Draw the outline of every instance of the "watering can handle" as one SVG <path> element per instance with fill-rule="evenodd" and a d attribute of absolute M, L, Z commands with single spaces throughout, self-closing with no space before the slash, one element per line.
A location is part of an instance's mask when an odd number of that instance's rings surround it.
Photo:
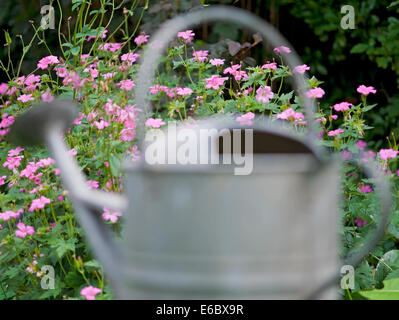
<path fill-rule="evenodd" d="M 370 235 L 365 244 L 357 250 L 352 250 L 341 262 L 342 266 L 348 265 L 354 268 L 356 266 L 364 259 L 377 244 L 380 239 L 384 235 L 386 226 L 389 221 L 391 207 L 392 203 L 391 190 L 389 181 L 379 168 L 378 170 L 377 162 L 370 158 L 365 161 L 360 159 L 361 167 L 368 179 L 374 179 L 375 191 L 380 199 L 380 212 L 381 220 L 374 233 Z M 308 299 L 315 299 L 324 291 L 337 283 L 342 276 L 339 270 L 337 273 L 332 276 L 308 295 Z M 366 159 L 362 151 L 363 159 Z M 356 156 L 355 158 L 352 160 L 356 160 Z"/>
<path fill-rule="evenodd" d="M 154 75 L 160 59 L 168 44 L 176 37 L 177 33 L 193 26 L 208 22 L 222 21 L 239 24 L 258 33 L 274 47 L 282 46 L 283 45 L 291 48 L 292 52 L 288 54 L 283 53 L 284 58 L 291 70 L 295 67 L 302 64 L 300 59 L 290 43 L 270 24 L 257 16 L 245 10 L 227 6 L 209 6 L 173 18 L 165 22 L 152 37 L 144 53 L 138 72 L 135 102 L 137 107 L 144 111 L 146 111 L 150 101 L 148 97 L 149 88 L 154 82 Z M 309 128 L 309 137 L 314 141 L 318 141 L 314 132 L 317 124 L 314 120 L 314 109 L 315 111 L 314 99 L 309 99 L 304 93 L 308 86 L 305 75 L 297 73 L 293 73 L 294 81 L 297 91 L 302 95 L 306 114 L 305 115 Z M 139 112 L 139 118 L 137 132 L 139 148 L 141 147 L 144 135 L 145 112 Z"/>
<path fill-rule="evenodd" d="M 103 266 L 114 288 L 118 288 L 117 293 L 123 292 L 124 288 L 120 279 L 119 265 L 122 257 L 113 241 L 112 236 L 98 212 L 105 207 L 113 210 L 124 211 L 127 207 L 127 198 L 122 195 L 95 190 L 88 187 L 84 176 L 77 163 L 69 153 L 62 136 L 64 132 L 77 116 L 78 106 L 71 100 L 56 100 L 50 103 L 44 103 L 34 106 L 15 121 L 7 138 L 17 145 L 35 145 L 45 143 L 54 157 L 62 179 L 69 193 L 80 223 L 85 230 L 85 234 L 96 256 Z"/>

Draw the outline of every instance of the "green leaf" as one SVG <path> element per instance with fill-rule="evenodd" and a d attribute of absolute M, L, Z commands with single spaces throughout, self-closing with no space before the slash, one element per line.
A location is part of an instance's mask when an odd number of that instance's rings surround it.
<path fill-rule="evenodd" d="M 395 1 L 391 3 L 390 4 L 387 8 L 391 8 L 395 6 L 399 6 L 399 1 Z"/>
<path fill-rule="evenodd" d="M 363 43 L 358 43 L 360 44 L 357 44 L 353 47 L 352 48 L 350 52 L 351 53 L 362 53 L 366 51 L 368 47 L 368 45 Z"/>
<path fill-rule="evenodd" d="M 381 67 L 385 69 L 387 68 L 389 63 L 391 60 L 391 58 L 389 57 L 378 57 L 377 56 L 376 61 L 379 67 Z"/>
<path fill-rule="evenodd" d="M 18 268 L 14 267 L 10 268 L 4 273 L 4 274 L 10 278 L 14 278 L 19 272 Z"/>
<path fill-rule="evenodd" d="M 377 265 L 376 269 L 375 278 L 376 279 L 378 283 L 380 283 L 393 271 L 397 269 L 399 269 L 399 250 L 391 250 L 387 252 L 386 252 L 381 259 Z"/>
<path fill-rule="evenodd" d="M 71 48 L 70 51 L 72 54 L 72 55 L 76 56 L 78 55 L 80 51 L 80 47 L 78 46 Z"/>
<path fill-rule="evenodd" d="M 6 31 L 4 31 L 5 35 L 6 43 L 9 45 L 13 44 L 12 43 L 11 37 L 10 36 L 8 32 Z"/>
<path fill-rule="evenodd" d="M 112 175 L 116 177 L 119 174 L 120 170 L 120 163 L 117 157 L 113 154 L 111 154 L 110 157 L 110 168 Z"/>
<path fill-rule="evenodd" d="M 372 104 L 374 105 L 368 105 L 363 108 L 363 112 L 366 112 L 372 109 L 378 105 L 376 104 Z"/>
<path fill-rule="evenodd" d="M 84 263 L 84 266 L 89 268 L 93 268 L 100 269 L 103 267 L 99 264 L 99 262 L 95 260 L 91 260 L 89 261 Z"/>
<path fill-rule="evenodd" d="M 383 285 L 384 285 L 383 289 L 378 289 L 359 291 L 358 294 L 359 294 L 363 297 L 370 300 L 399 300 L 399 279 L 397 278 L 395 279 L 391 279 L 383 281 Z"/>
<path fill-rule="evenodd" d="M 290 92 L 285 94 L 281 94 L 280 98 L 279 96 L 279 101 L 284 102 L 289 101 L 291 98 L 292 100 L 292 98 L 294 91 L 292 91 Z"/>
<path fill-rule="evenodd" d="M 77 288 L 83 284 L 85 282 L 81 274 L 72 271 L 68 273 L 65 278 L 65 283 L 72 288 Z"/>
<path fill-rule="evenodd" d="M 65 255 L 67 251 L 71 251 L 74 252 L 75 250 L 75 244 L 78 240 L 75 238 L 71 238 L 67 240 L 65 240 L 62 238 L 50 238 L 48 241 L 51 247 L 55 249 L 58 257 L 61 258 Z"/>

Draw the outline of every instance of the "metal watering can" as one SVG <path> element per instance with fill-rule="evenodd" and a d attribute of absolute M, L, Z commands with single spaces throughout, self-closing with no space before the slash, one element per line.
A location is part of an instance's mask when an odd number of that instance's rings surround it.
<path fill-rule="evenodd" d="M 86 232 L 86 236 L 113 287 L 116 298 L 149 299 L 276 299 L 337 298 L 337 282 L 339 274 L 337 227 L 338 196 L 340 169 L 338 157 L 328 156 L 315 142 L 313 110 L 313 102 L 303 95 L 309 132 L 305 138 L 300 138 L 274 124 L 243 126 L 225 116 L 198 122 L 197 129 L 210 128 L 233 130 L 251 128 L 253 144 L 253 172 L 249 175 L 234 175 L 231 165 L 206 164 L 202 165 L 149 165 L 145 160 L 125 166 L 125 196 L 89 189 L 82 174 L 73 158 L 69 156 L 61 134 L 76 117 L 77 109 L 72 102 L 62 100 L 35 106 L 16 121 L 10 134 L 14 141 L 25 144 L 46 143 L 57 163 L 80 222 Z M 273 47 L 283 45 L 293 48 L 271 25 L 246 11 L 230 7 L 212 6 L 174 18 L 165 23 L 153 37 L 143 58 L 137 82 L 136 105 L 141 108 L 148 105 L 148 88 L 152 83 L 157 62 L 166 46 L 178 32 L 197 24 L 219 20 L 236 23 L 259 33 Z M 389 184 L 371 163 L 365 163 L 364 173 L 374 179 L 381 202 L 382 219 L 369 243 L 350 256 L 344 264 L 355 265 L 365 256 L 383 234 L 390 207 Z M 124 212 L 124 238 L 116 244 L 100 216 L 103 207 Z M 283 56 L 291 69 L 301 64 L 296 52 Z M 307 88 L 304 76 L 296 74 L 293 80 L 300 94 Z M 144 112 L 141 112 L 141 120 L 138 130 L 139 146 L 144 147 Z M 212 139 L 221 139 L 218 133 Z"/>

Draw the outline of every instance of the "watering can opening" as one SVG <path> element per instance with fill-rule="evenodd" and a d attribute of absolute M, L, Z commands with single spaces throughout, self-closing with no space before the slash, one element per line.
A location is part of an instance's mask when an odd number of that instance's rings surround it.
<path fill-rule="evenodd" d="M 129 161 L 124 164 L 125 172 L 140 170 L 159 172 L 199 172 L 204 173 L 229 172 L 238 166 L 244 166 L 247 161 L 251 162 L 255 171 L 263 172 L 267 171 L 272 172 L 278 172 L 316 171 L 326 159 L 323 148 L 315 144 L 313 140 L 301 137 L 284 127 L 279 122 L 275 123 L 266 118 L 249 126 L 239 124 L 231 117 L 225 115 L 217 117 L 196 121 L 194 126 L 190 123 L 184 122 L 163 128 L 146 132 L 151 138 L 145 138 L 146 143 L 142 144 L 142 154 L 141 161 L 134 163 Z"/>
<path fill-rule="evenodd" d="M 292 137 L 286 136 L 281 135 L 275 132 L 268 132 L 264 130 L 253 130 L 253 154 L 314 154 L 311 148 L 301 141 Z M 245 131 L 241 131 L 240 139 L 240 143 L 241 149 L 240 153 L 245 154 L 246 146 Z M 223 155 L 223 145 L 226 134 L 221 134 L 218 139 L 219 141 L 219 153 Z M 228 133 L 231 135 L 233 130 L 234 129 L 230 129 Z M 231 141 L 231 149 L 233 149 L 233 141 Z"/>

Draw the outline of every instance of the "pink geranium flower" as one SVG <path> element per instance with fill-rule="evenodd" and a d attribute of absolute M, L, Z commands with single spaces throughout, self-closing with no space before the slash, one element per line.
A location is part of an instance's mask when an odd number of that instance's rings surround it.
<path fill-rule="evenodd" d="M 241 65 L 239 64 L 235 64 L 237 65 L 232 65 L 232 66 L 225 69 L 224 70 L 223 74 L 228 74 L 235 75 L 237 71 L 241 69 Z"/>
<path fill-rule="evenodd" d="M 269 103 L 270 99 L 272 99 L 274 95 L 275 94 L 271 91 L 271 87 L 269 86 L 261 86 L 263 87 L 259 87 L 256 92 L 256 99 L 257 101 L 262 103 L 265 104 Z"/>
<path fill-rule="evenodd" d="M 111 73 L 107 73 L 103 74 L 104 79 L 110 79 L 114 77 L 115 77 L 116 73 L 117 72 L 109 72 Z"/>
<path fill-rule="evenodd" d="M 216 66 L 220 66 L 224 64 L 225 60 L 223 59 L 213 58 L 215 59 L 211 59 L 210 62 L 212 65 Z"/>
<path fill-rule="evenodd" d="M 352 158 L 352 154 L 348 151 L 347 150 L 343 150 L 342 154 L 342 158 L 344 161 L 348 160 Z"/>
<path fill-rule="evenodd" d="M 145 125 L 148 127 L 156 128 L 160 128 L 163 125 L 165 125 L 165 122 L 161 119 L 160 118 L 158 119 L 150 118 L 146 120 Z"/>
<path fill-rule="evenodd" d="M 135 136 L 135 131 L 133 129 L 127 128 L 122 130 L 121 131 L 120 139 L 123 141 L 133 141 Z"/>
<path fill-rule="evenodd" d="M 37 166 L 40 167 L 47 167 L 53 164 L 55 164 L 55 160 L 49 157 L 50 158 L 45 158 L 41 159 L 37 162 Z"/>
<path fill-rule="evenodd" d="M 15 87 L 11 87 L 6 93 L 7 95 L 12 96 L 17 90 L 17 88 Z"/>
<path fill-rule="evenodd" d="M 197 50 L 199 51 L 194 51 L 192 60 L 194 61 L 203 62 L 207 60 L 208 52 L 207 50 Z"/>
<path fill-rule="evenodd" d="M 369 150 L 368 151 L 363 153 L 363 156 L 361 160 L 359 161 L 363 163 L 370 161 L 369 160 L 369 159 L 374 158 L 378 155 L 374 152 L 375 151 Z"/>
<path fill-rule="evenodd" d="M 86 300 L 95 300 L 95 296 L 100 293 L 102 292 L 102 290 L 98 288 L 91 286 L 85 286 L 80 292 L 81 295 L 85 297 Z"/>
<path fill-rule="evenodd" d="M 17 98 L 17 100 L 25 103 L 26 102 L 34 100 L 34 97 L 33 99 L 32 94 L 25 94 L 21 95 L 21 96 Z"/>
<path fill-rule="evenodd" d="M 8 155 L 9 157 L 18 156 L 20 152 L 21 152 L 25 149 L 24 148 L 17 146 L 19 147 L 17 147 L 14 149 L 12 149 L 8 151 Z"/>
<path fill-rule="evenodd" d="M 15 234 L 17 237 L 24 238 L 29 234 L 29 235 L 33 235 L 35 232 L 34 227 L 32 226 L 26 226 L 21 222 L 20 221 L 17 225 L 18 230 L 15 231 Z"/>
<path fill-rule="evenodd" d="M 94 189 L 98 189 L 99 187 L 99 182 L 94 180 L 88 180 L 87 183 L 88 186 Z"/>
<path fill-rule="evenodd" d="M 21 159 L 25 156 L 17 156 L 15 157 L 7 157 L 5 162 L 3 163 L 3 167 L 7 167 L 9 170 L 13 170 L 15 168 L 20 166 L 20 163 Z"/>
<path fill-rule="evenodd" d="M 37 66 L 37 68 L 42 69 L 42 70 L 47 69 L 49 65 L 58 64 L 59 62 L 58 58 L 55 56 L 50 55 L 50 56 L 45 57 L 40 60 Z"/>
<path fill-rule="evenodd" d="M 4 175 L 2 176 L 0 176 L 0 186 L 5 184 L 5 182 L 6 176 Z"/>
<path fill-rule="evenodd" d="M 38 85 L 39 87 L 40 80 L 40 76 L 32 74 L 26 78 L 24 83 L 27 87 L 26 86 L 26 90 L 35 90 Z"/>
<path fill-rule="evenodd" d="M 252 124 L 252 120 L 255 118 L 255 114 L 251 113 L 253 112 L 249 112 L 245 114 L 236 118 L 236 121 L 240 123 L 242 125 L 250 125 Z"/>
<path fill-rule="evenodd" d="M 136 53 L 126 53 L 121 56 L 121 60 L 127 64 L 129 66 L 130 66 L 135 62 L 136 62 L 140 55 Z"/>
<path fill-rule="evenodd" d="M 29 179 L 33 179 L 35 173 L 38 169 L 39 167 L 36 163 L 32 162 L 31 162 L 25 167 L 26 168 L 22 170 L 20 174 L 20 177 L 25 177 Z"/>
<path fill-rule="evenodd" d="M 46 204 L 50 204 L 50 199 L 44 196 L 42 196 L 38 199 L 34 199 L 32 202 L 30 207 L 28 211 L 31 212 L 39 210 L 44 208 Z"/>
<path fill-rule="evenodd" d="M 277 115 L 277 119 L 288 120 L 297 120 L 302 121 L 304 120 L 304 116 L 303 114 L 299 112 L 295 112 L 292 108 L 288 108 L 281 113 Z"/>
<path fill-rule="evenodd" d="M 181 96 L 187 96 L 192 94 L 193 92 L 193 90 L 189 88 L 183 88 L 180 87 L 176 88 L 176 93 Z"/>
<path fill-rule="evenodd" d="M 98 49 L 100 50 L 114 52 L 118 51 L 122 46 L 122 43 L 107 43 L 99 45 Z"/>
<path fill-rule="evenodd" d="M 142 45 L 144 43 L 148 42 L 149 35 L 140 35 L 134 39 L 134 42 L 138 45 Z"/>
<path fill-rule="evenodd" d="M 361 140 L 359 140 L 359 141 L 354 144 L 354 145 L 358 147 L 360 151 L 363 151 L 367 145 L 367 143 L 365 141 Z"/>
<path fill-rule="evenodd" d="M 0 95 L 4 95 L 8 89 L 9 88 L 8 84 L 4 83 L 1 83 L 0 86 Z"/>
<path fill-rule="evenodd" d="M 364 85 L 360 85 L 357 89 L 357 93 L 358 92 L 361 94 L 366 96 L 371 93 L 375 94 L 376 92 L 375 88 L 371 86 L 368 87 Z"/>
<path fill-rule="evenodd" d="M 106 208 L 103 208 L 104 211 L 102 215 L 103 220 L 108 221 L 112 222 L 110 223 L 115 223 L 118 221 L 118 217 L 122 216 L 122 212 L 110 210 Z"/>
<path fill-rule="evenodd" d="M 381 149 L 379 152 L 380 157 L 382 160 L 386 160 L 395 158 L 399 152 L 392 149 Z"/>
<path fill-rule="evenodd" d="M 136 85 L 135 84 L 132 80 L 128 79 L 126 80 L 121 80 L 118 85 L 118 87 L 119 85 L 121 90 L 131 91 Z"/>
<path fill-rule="evenodd" d="M 20 213 L 22 213 L 22 210 L 17 211 L 19 212 L 10 211 L 6 211 L 2 213 L 0 213 L 0 219 L 4 221 L 7 221 L 13 218 L 15 219 L 19 217 Z"/>
<path fill-rule="evenodd" d="M 181 39 L 186 43 L 191 43 L 189 42 L 193 41 L 195 34 L 193 31 L 194 30 L 189 30 L 182 32 L 178 32 L 177 37 Z"/>
<path fill-rule="evenodd" d="M 268 63 L 263 65 L 261 68 L 262 69 L 272 70 L 276 70 L 277 68 L 277 63 L 275 62 L 271 62 L 273 63 Z"/>
<path fill-rule="evenodd" d="M 335 129 L 337 130 L 333 130 L 328 132 L 328 136 L 336 137 L 337 136 L 342 133 L 344 133 L 344 130 L 340 129 Z"/>
<path fill-rule="evenodd" d="M 228 73 L 229 74 L 233 75 L 236 81 L 240 81 L 242 78 L 247 79 L 248 77 L 248 76 L 245 71 L 239 70 L 241 69 L 241 65 L 239 64 L 235 65 L 232 65 L 232 66 L 225 69 L 223 73 L 226 74 Z"/>
<path fill-rule="evenodd" d="M 101 121 L 95 121 L 94 124 L 97 128 L 98 130 L 102 130 L 107 127 L 109 127 L 109 123 L 103 120 L 99 120 Z"/>
<path fill-rule="evenodd" d="M 308 98 L 321 98 L 323 97 L 325 93 L 323 89 L 318 87 L 309 90 L 305 93 Z"/>
<path fill-rule="evenodd" d="M 211 88 L 215 90 L 218 90 L 220 86 L 223 86 L 225 81 L 229 78 L 227 77 L 219 77 L 218 75 L 214 75 L 210 77 L 212 78 L 208 78 L 204 80 L 207 82 L 206 88 L 208 89 Z"/>
<path fill-rule="evenodd" d="M 78 89 L 82 88 L 85 82 L 85 79 L 81 79 L 78 72 L 74 71 L 73 71 L 69 73 L 68 73 L 63 80 L 63 85 L 67 86 L 71 84 L 72 84 L 73 89 Z"/>
<path fill-rule="evenodd" d="M 364 193 L 369 193 L 373 192 L 372 188 L 368 185 L 364 185 L 359 188 L 359 192 Z"/>
<path fill-rule="evenodd" d="M 56 69 L 56 73 L 58 77 L 63 78 L 67 76 L 68 74 L 68 70 L 66 68 L 62 67 L 57 67 Z"/>
<path fill-rule="evenodd" d="M 297 66 L 293 69 L 293 72 L 300 73 L 298 74 L 303 74 L 307 71 L 310 70 L 310 67 L 305 64 Z"/>
<path fill-rule="evenodd" d="M 344 111 L 348 110 L 352 105 L 353 107 L 353 104 L 346 102 L 342 102 L 338 104 L 336 104 L 332 107 L 337 111 Z"/>
<path fill-rule="evenodd" d="M 277 53 L 289 53 L 291 52 L 290 48 L 289 48 L 285 46 L 280 46 L 273 49 L 273 51 Z"/>
<path fill-rule="evenodd" d="M 354 222 L 356 226 L 360 227 L 368 224 L 368 222 L 367 221 L 363 219 L 359 216 L 358 218 L 354 219 Z"/>
<path fill-rule="evenodd" d="M 44 92 L 43 92 L 41 96 L 42 100 L 42 101 L 47 102 L 52 102 L 54 99 L 53 95 L 51 93 L 50 89 L 48 89 Z"/>
<path fill-rule="evenodd" d="M 14 122 L 15 121 L 13 116 L 8 116 L 8 114 L 7 113 L 3 113 L 2 118 L 3 118 L 1 122 L 0 123 L 0 128 L 6 128 L 11 126 Z"/>

